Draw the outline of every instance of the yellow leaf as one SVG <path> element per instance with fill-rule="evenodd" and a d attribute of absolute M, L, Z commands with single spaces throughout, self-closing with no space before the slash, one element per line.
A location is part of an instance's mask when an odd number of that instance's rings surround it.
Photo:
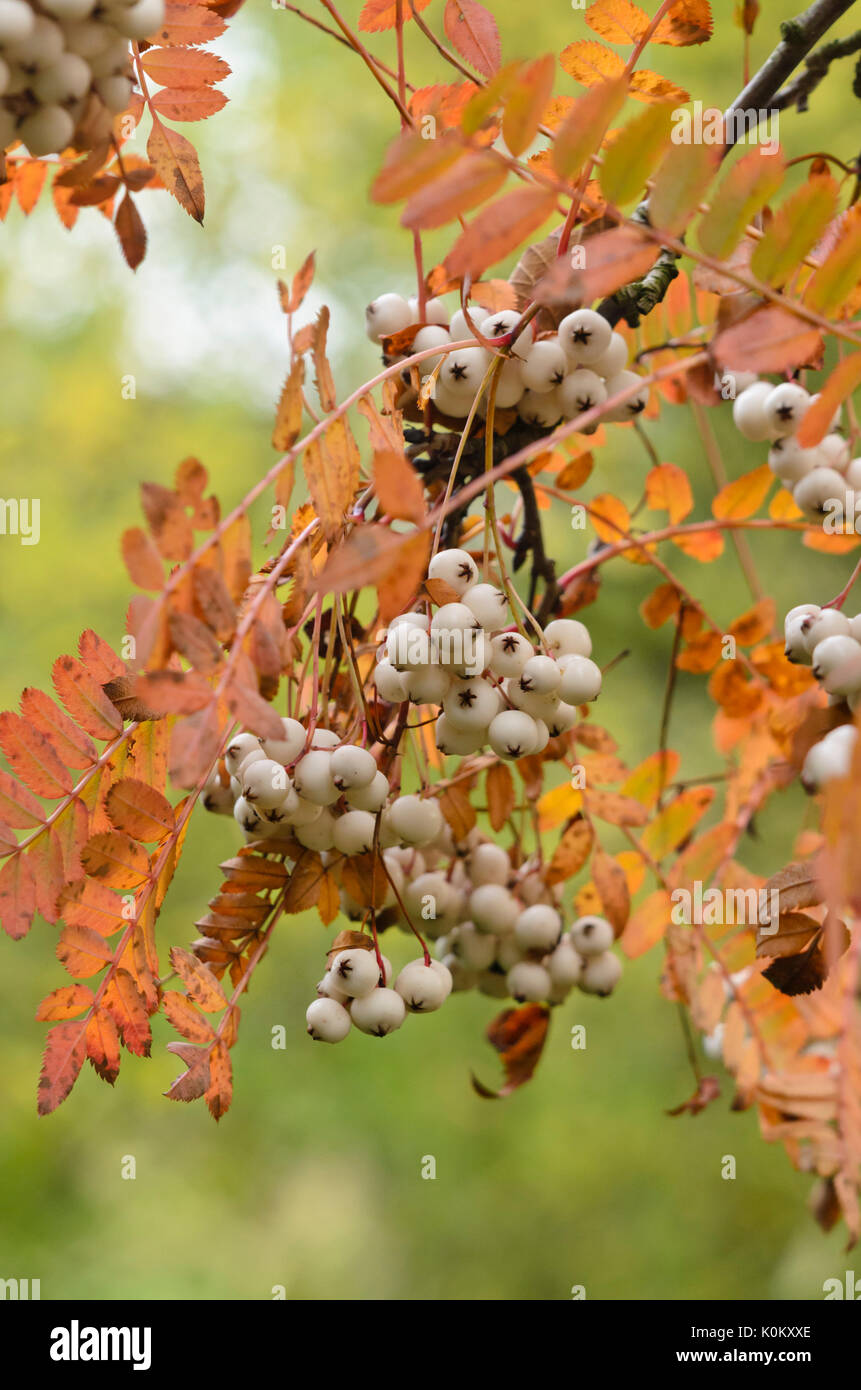
<path fill-rule="evenodd" d="M 753 515 L 763 503 L 774 481 L 774 475 L 766 463 L 725 485 L 714 498 L 712 504 L 713 515 L 719 519 L 745 519 Z"/>
<path fill-rule="evenodd" d="M 542 831 L 551 829 L 574 816 L 582 809 L 583 801 L 582 791 L 568 784 L 563 784 L 545 793 L 538 801 L 539 825 Z"/>

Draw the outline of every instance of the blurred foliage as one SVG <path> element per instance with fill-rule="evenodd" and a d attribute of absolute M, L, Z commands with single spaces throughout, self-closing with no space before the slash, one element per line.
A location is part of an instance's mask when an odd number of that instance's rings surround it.
<path fill-rule="evenodd" d="M 494 1003 L 464 996 L 380 1044 L 360 1037 L 337 1049 L 310 1046 L 301 1026 L 328 939 L 315 916 L 285 920 L 245 1003 L 234 1108 L 217 1128 L 202 1107 L 173 1106 L 159 1098 L 178 1071 L 160 1018 L 151 1062 L 125 1056 L 115 1096 L 86 1068 L 70 1102 L 48 1120 L 35 1119 L 35 1085 L 43 1027 L 32 1020 L 36 999 L 63 979 L 44 924 L 24 944 L 1 940 L 0 1033 L 5 1099 L 0 1181 L 5 1198 L 0 1277 L 41 1278 L 43 1297 L 267 1298 L 282 1284 L 289 1298 L 564 1299 L 580 1284 L 591 1298 L 821 1298 L 823 1279 L 843 1271 L 839 1231 L 824 1239 L 804 1211 L 809 1181 L 759 1141 L 752 1117 L 728 1112 L 729 1093 L 696 1120 L 664 1114 L 694 1089 L 675 1010 L 659 997 L 657 952 L 630 966 L 614 1000 L 577 997 L 557 1013 L 537 1080 L 507 1103 L 481 1102 L 469 1089 L 469 1068 L 493 1082 L 496 1061 L 481 1037 Z M 373 372 L 375 356 L 361 333 L 362 305 L 377 292 L 410 286 L 411 240 L 388 210 L 368 204 L 367 187 L 394 128 L 385 102 L 347 51 L 284 11 L 247 8 L 217 47 L 233 65 L 229 107 L 199 129 L 209 206 L 203 232 L 160 193 L 141 198 L 151 249 L 136 278 L 123 266 L 108 223 L 88 212 L 68 235 L 45 204 L 26 223 L 17 209 L 0 232 L 0 303 L 6 328 L 0 343 L 0 493 L 41 498 L 41 545 L 0 539 L 0 699 L 8 707 L 25 684 L 48 685 L 52 660 L 89 624 L 117 643 L 129 590 L 117 547 L 122 528 L 137 521 L 140 480 L 167 482 L 184 455 L 200 456 L 228 509 L 271 463 L 271 410 L 286 363 L 271 260 L 281 246 L 288 274 L 316 247 L 319 279 L 309 306 L 331 303 L 336 371 L 343 392 Z M 620 563 L 605 572 L 599 606 L 589 617 L 600 661 L 630 650 L 595 712 L 632 763 L 655 746 L 671 633 L 648 633 L 636 612 L 654 577 Z M 160 925 L 161 948 L 187 941 L 236 839 L 232 824 L 202 814 L 193 824 L 181 870 Z M 662 49 L 660 69 L 708 105 L 726 106 L 742 83 L 742 37 L 722 2 L 708 49 Z M 754 542 L 762 579 L 781 607 L 831 596 L 844 569 L 778 534 Z M 589 35 L 577 8 L 496 0 L 505 56 L 532 56 Z M 809 114 L 781 118 L 782 143 L 790 156 L 831 147 L 849 161 L 857 153 L 842 138 L 852 73 L 839 67 L 813 96 Z M 703 678 L 681 674 L 671 731 L 687 777 L 714 770 Z M 703 516 L 713 490 L 690 413 L 667 407 L 649 433 L 660 456 L 689 469 Z M 749 866 L 767 873 L 785 861 L 804 811 L 801 796 L 789 792 L 776 802 L 743 849 Z M 588 488 L 636 500 L 649 460 L 632 430 L 613 430 Z M 731 547 L 708 571 L 675 555 L 674 568 L 725 621 L 747 602 Z M 724 407 L 711 415 L 733 476 L 759 461 L 760 448 L 742 443 Z M 549 543 L 564 568 L 582 556 L 586 541 L 558 508 L 549 523 Z M 760 64 L 796 0 L 764 6 L 750 60 Z M 421 82 L 448 79 L 417 33 L 408 34 L 407 55 Z M 426 265 L 444 252 L 444 232 L 427 238 Z M 587 1050 L 570 1049 L 572 1024 L 586 1023 Z M 723 1155 L 736 1156 L 737 1180 L 721 1180 Z M 421 1179 L 422 1156 L 436 1158 L 436 1180 Z M 122 377 L 136 376 L 137 399 L 123 399 Z M 121 1179 L 123 1156 L 135 1156 L 135 1181 Z M 398 962 L 411 952 L 401 940 L 385 946 Z M 286 1027 L 286 1051 L 270 1045 L 276 1026 Z M 561 72 L 557 91 L 578 91 Z"/>

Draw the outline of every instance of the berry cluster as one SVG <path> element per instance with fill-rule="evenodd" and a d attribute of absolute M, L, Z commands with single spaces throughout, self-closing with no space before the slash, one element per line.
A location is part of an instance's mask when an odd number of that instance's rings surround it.
<path fill-rule="evenodd" d="M 318 997 L 306 1010 L 307 1033 L 315 1040 L 332 1043 L 343 1041 L 353 1025 L 364 1032 L 380 1038 L 401 1027 L 408 1013 L 427 1013 L 437 1010 L 452 991 L 452 975 L 443 963 L 421 956 L 403 967 L 391 988 L 393 969 L 386 956 L 377 956 L 369 941 L 368 948 L 356 947 L 333 953 L 327 971 L 318 985 Z"/>
<path fill-rule="evenodd" d="M 378 652 L 373 676 L 380 699 L 390 703 L 412 702 L 441 708 L 435 730 L 437 747 L 443 754 L 469 755 L 488 745 L 500 758 L 515 759 L 541 752 L 550 740 L 577 723 L 577 706 L 596 698 L 601 689 L 602 671 L 591 658 L 591 638 L 585 625 L 573 619 L 554 619 L 543 632 L 544 651 L 537 650 L 525 635 L 511 628 L 512 618 L 505 592 L 492 584 L 479 582 L 478 567 L 468 552 L 457 548 L 438 552 L 429 563 L 428 580 L 443 580 L 458 600 L 441 604 L 433 615 L 412 611 L 395 617 Z"/>
<path fill-rule="evenodd" d="M 846 511 L 848 505 L 847 494 L 861 489 L 861 459 L 851 459 L 849 442 L 837 432 L 840 422 L 839 408 L 831 421 L 830 432 L 815 447 L 803 448 L 795 437 L 802 420 L 817 396 L 812 396 L 796 382 L 783 382 L 777 385 L 739 374 L 745 386 L 737 396 L 733 408 L 734 423 L 744 437 L 753 441 L 770 441 L 768 466 L 790 492 L 800 510 L 810 518 L 820 518 L 829 507 L 838 504 Z M 849 514 L 854 516 L 854 507 L 848 507 Z"/>
<path fill-rule="evenodd" d="M 510 355 L 501 370 L 496 385 L 495 408 L 516 408 L 523 422 L 549 430 L 565 419 L 571 419 L 640 382 L 638 376 L 627 369 L 628 353 L 626 343 L 603 316 L 590 309 L 578 309 L 563 319 L 557 333 L 535 337 L 530 323 L 510 345 Z M 444 301 L 435 298 L 425 304 L 424 322 L 420 323 L 418 302 L 389 292 L 374 300 L 366 310 L 366 332 L 372 341 L 385 345 L 387 339 L 415 327 L 409 355 L 439 348 L 417 365 L 420 378 L 433 377 L 432 394 L 435 406 L 443 416 L 460 420 L 469 415 L 492 360 L 491 352 L 474 336 L 476 331 L 496 346 L 507 345 L 522 316 L 515 309 L 491 313 L 476 306 L 469 306 L 471 325 L 460 308 L 449 318 Z M 636 395 L 604 416 L 605 421 L 627 421 L 639 414 L 647 405 L 648 387 L 641 388 Z M 478 415 L 486 415 L 489 397 L 486 391 L 478 401 Z M 407 352 L 385 357 L 388 364 L 406 358 Z M 474 345 L 452 349 L 451 344 L 470 339 Z"/>
<path fill-rule="evenodd" d="M 849 619 L 838 609 L 803 603 L 790 610 L 785 619 L 785 654 L 790 662 L 811 666 L 815 676 L 829 696 L 831 705 L 845 704 L 853 714 L 861 701 L 861 614 Z M 814 792 L 831 780 L 846 776 L 850 769 L 857 732 L 855 724 L 847 723 L 834 728 L 809 749 L 802 770 L 802 783 L 808 791 Z"/>
<path fill-rule="evenodd" d="M 433 943 L 437 958 L 421 957 L 404 966 L 391 988 L 393 970 L 388 958 L 360 946 L 334 953 L 305 1019 L 313 1039 L 337 1043 L 347 1036 L 352 1022 L 361 1030 L 381 1037 L 400 1026 L 408 1012 L 429 1012 L 440 1007 L 449 994 L 477 988 L 482 994 L 524 1002 L 562 1003 L 576 986 L 586 993 L 608 996 L 622 976 L 622 964 L 613 951 L 614 931 L 607 919 L 592 915 L 581 917 L 565 932 L 560 910 L 561 888 L 546 886 L 538 861 L 528 859 L 515 869 L 506 851 L 474 830 L 458 844 L 446 826 L 424 849 L 397 847 L 384 850 L 383 858 L 392 889 L 379 925 L 418 934 L 418 928 Z M 367 911 L 342 888 L 340 905 L 347 916 L 359 920 Z"/>
<path fill-rule="evenodd" d="M 37 0 L 0 0 L 0 151 L 21 140 L 33 158 L 61 152 L 69 146 L 90 100 L 95 99 L 103 114 L 106 137 L 110 132 L 111 117 L 126 110 L 132 90 L 129 41 L 153 35 L 165 21 L 165 0 Z"/>
<path fill-rule="evenodd" d="M 327 729 L 315 729 L 310 734 L 301 722 L 288 716 L 282 720 L 284 733 L 281 739 L 260 738 L 248 732 L 237 734 L 225 751 L 224 770 L 215 769 L 201 797 L 207 810 L 234 816 L 249 841 L 292 835 L 302 846 L 320 852 L 335 850 L 348 857 L 372 851 L 378 815 L 380 820 L 379 843 L 383 846 L 422 845 L 434 840 L 444 826 L 437 802 L 417 795 L 400 796 L 388 807 L 389 783 L 370 750 L 342 741 L 339 735 Z"/>

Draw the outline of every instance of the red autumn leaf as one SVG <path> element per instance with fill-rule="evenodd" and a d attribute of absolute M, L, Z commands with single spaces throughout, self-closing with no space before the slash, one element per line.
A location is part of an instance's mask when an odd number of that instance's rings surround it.
<path fill-rule="evenodd" d="M 491 203 L 467 226 L 444 261 L 447 272 L 451 277 L 461 277 L 470 274 L 476 277 L 514 250 L 552 214 L 556 203 L 555 194 L 550 190 L 530 184 L 520 187 Z"/>
<path fill-rule="evenodd" d="M 160 792 L 143 782 L 130 778 L 123 778 L 112 786 L 106 799 L 105 809 L 115 828 L 142 842 L 156 842 L 163 839 L 175 829 L 175 815 L 170 803 Z"/>
<path fill-rule="evenodd" d="M 585 268 L 582 273 L 582 294 L 584 302 L 591 302 L 612 294 L 623 285 L 641 278 L 653 266 L 660 249 L 632 227 L 623 226 L 599 233 L 588 240 L 585 258 Z"/>
<path fill-rule="evenodd" d="M 401 217 L 401 225 L 413 229 L 429 229 L 442 226 L 485 202 L 497 192 L 507 178 L 508 171 L 504 163 L 490 151 L 480 151 L 467 154 L 452 166 L 443 170 L 439 178 L 428 184 L 411 197 Z"/>
<path fill-rule="evenodd" d="M 492 77 L 501 64 L 501 49 L 498 28 L 493 15 L 476 0 L 446 0 L 444 23 L 446 35 L 457 50 L 474 68 L 486 77 Z"/>
<path fill-rule="evenodd" d="M 128 190 L 120 203 L 115 216 L 114 227 L 127 263 L 135 271 L 144 258 L 147 244 L 147 236 L 143 220 Z"/>
<path fill-rule="evenodd" d="M 0 924 L 11 938 L 20 939 L 29 931 L 36 908 L 36 895 L 34 873 L 28 854 L 20 853 L 10 858 L 0 871 Z"/>
<path fill-rule="evenodd" d="M 484 1098 L 492 1099 L 503 1098 L 531 1079 L 539 1060 L 546 1040 L 550 1011 L 545 1005 L 531 1003 L 517 1008 L 506 1009 L 488 1026 L 486 1037 L 499 1054 L 506 1074 L 505 1082 L 498 1092 L 486 1087 L 473 1074 L 472 1084 L 477 1093 Z"/>
<path fill-rule="evenodd" d="M 101 740 L 110 740 L 123 728 L 123 720 L 103 691 L 99 683 L 82 664 L 70 656 L 61 656 L 56 660 L 52 669 L 53 684 L 64 706 L 75 721 L 92 736 Z"/>
<path fill-rule="evenodd" d="M 10 712 L 0 713 L 0 746 L 14 773 L 37 795 L 51 800 L 58 799 L 73 788 L 73 778 L 47 738 L 24 719 Z"/>
<path fill-rule="evenodd" d="M 23 693 L 21 699 L 22 716 L 28 725 L 39 732 L 53 747 L 58 757 L 66 766 L 83 770 L 96 762 L 98 756 L 95 746 L 90 739 L 57 705 L 46 693 L 29 686 Z"/>
<path fill-rule="evenodd" d="M 40 1115 L 49 1114 L 58 1107 L 71 1091 L 86 1057 L 85 1029 L 78 1023 L 66 1022 L 55 1025 L 48 1033 L 38 1091 L 38 1111 Z"/>
<path fill-rule="evenodd" d="M 820 331 L 779 306 L 771 305 L 758 310 L 718 334 L 713 345 L 714 353 L 721 367 L 728 370 L 747 370 L 766 373 L 786 371 L 818 359 L 822 348 Z"/>

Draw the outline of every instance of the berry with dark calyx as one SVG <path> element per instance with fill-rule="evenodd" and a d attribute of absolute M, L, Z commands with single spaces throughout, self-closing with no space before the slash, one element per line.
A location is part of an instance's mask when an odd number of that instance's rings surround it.
<path fill-rule="evenodd" d="M 537 396 L 547 394 L 557 388 L 569 371 L 568 360 L 558 341 L 550 340 L 544 340 L 534 343 L 525 354 L 521 373 L 524 386 Z"/>
<path fill-rule="evenodd" d="M 559 325 L 558 340 L 567 358 L 577 364 L 589 365 L 601 358 L 611 345 L 612 331 L 610 324 L 603 316 L 592 310 L 583 308 L 577 310 L 565 317 Z"/>
<path fill-rule="evenodd" d="M 810 395 L 803 387 L 793 382 L 784 382 L 772 389 L 763 401 L 764 413 L 774 434 L 778 436 L 791 435 L 795 433 L 811 403 Z"/>
<path fill-rule="evenodd" d="M 564 378 L 557 391 L 557 396 L 563 413 L 567 418 L 572 419 L 601 404 L 607 399 L 607 388 L 599 376 L 587 368 L 579 368 Z"/>
<path fill-rule="evenodd" d="M 775 434 L 770 417 L 766 410 L 765 403 L 770 396 L 773 388 L 769 382 L 757 382 L 748 387 L 737 396 L 733 404 L 733 419 L 736 427 L 743 436 L 749 440 L 759 442 L 775 438 Z"/>
<path fill-rule="evenodd" d="M 529 755 L 534 751 L 538 738 L 534 719 L 523 710 L 515 709 L 503 711 L 495 716 L 488 729 L 488 742 L 495 753 L 501 757 L 515 760 Z"/>
<path fill-rule="evenodd" d="M 575 921 L 570 930 L 571 943 L 581 957 L 589 957 L 601 954 L 609 950 L 614 940 L 613 926 L 605 918 L 594 915 L 586 915 Z"/>
<path fill-rule="evenodd" d="M 519 1002 L 540 1002 L 547 999 L 552 989 L 552 981 L 549 971 L 541 964 L 529 961 L 521 961 L 511 967 L 506 976 L 507 990 L 513 998 Z"/>
<path fill-rule="evenodd" d="M 502 677 L 519 677 L 528 660 L 533 656 L 533 648 L 526 638 L 518 632 L 502 632 L 493 637 L 491 642 L 489 666 L 495 675 Z"/>
<path fill-rule="evenodd" d="M 587 657 L 591 656 L 592 648 L 591 637 L 585 625 L 575 619 L 556 619 L 548 623 L 544 631 L 544 638 L 547 646 L 557 658 L 566 655 L 579 655 Z"/>
<path fill-rule="evenodd" d="M 373 951 L 360 948 L 352 948 L 338 952 L 330 962 L 329 971 L 336 987 L 351 998 L 358 998 L 368 994 L 378 986 L 380 978 L 379 964 Z"/>
<path fill-rule="evenodd" d="M 602 418 L 609 422 L 623 422 L 633 420 L 644 411 L 648 403 L 649 387 L 640 384 L 640 389 L 626 400 L 607 411 Z M 625 370 L 608 379 L 605 384 L 607 397 L 609 398 L 634 387 L 643 380 L 634 372 Z"/>
<path fill-rule="evenodd" d="M 460 595 L 477 582 L 479 572 L 474 560 L 466 551 L 459 549 L 440 550 L 431 560 L 428 566 L 428 579 L 441 579 Z"/>
<path fill-rule="evenodd" d="M 402 998 L 407 1009 L 413 1013 L 424 1013 L 434 1011 L 440 1007 L 450 991 L 450 974 L 448 982 L 440 971 L 434 969 L 432 965 L 426 965 L 422 957 L 405 966 L 398 975 L 395 984 L 395 989 Z"/>
<path fill-rule="evenodd" d="M 343 1004 L 330 997 L 315 999 L 309 1006 L 306 1012 L 307 1031 L 312 1040 L 336 1044 L 346 1038 L 352 1025 L 350 1014 Z"/>
<path fill-rule="evenodd" d="M 339 790 L 344 791 L 348 789 L 369 786 L 378 772 L 376 761 L 369 751 L 354 745 L 344 745 L 333 750 L 331 758 L 331 768 L 333 779 Z"/>
<path fill-rule="evenodd" d="M 354 999 L 349 1006 L 349 1012 L 352 1022 L 359 1030 L 372 1036 L 383 1037 L 394 1031 L 402 1025 L 406 1016 L 406 1007 L 403 997 L 394 989 L 378 986 L 369 993 Z"/>

